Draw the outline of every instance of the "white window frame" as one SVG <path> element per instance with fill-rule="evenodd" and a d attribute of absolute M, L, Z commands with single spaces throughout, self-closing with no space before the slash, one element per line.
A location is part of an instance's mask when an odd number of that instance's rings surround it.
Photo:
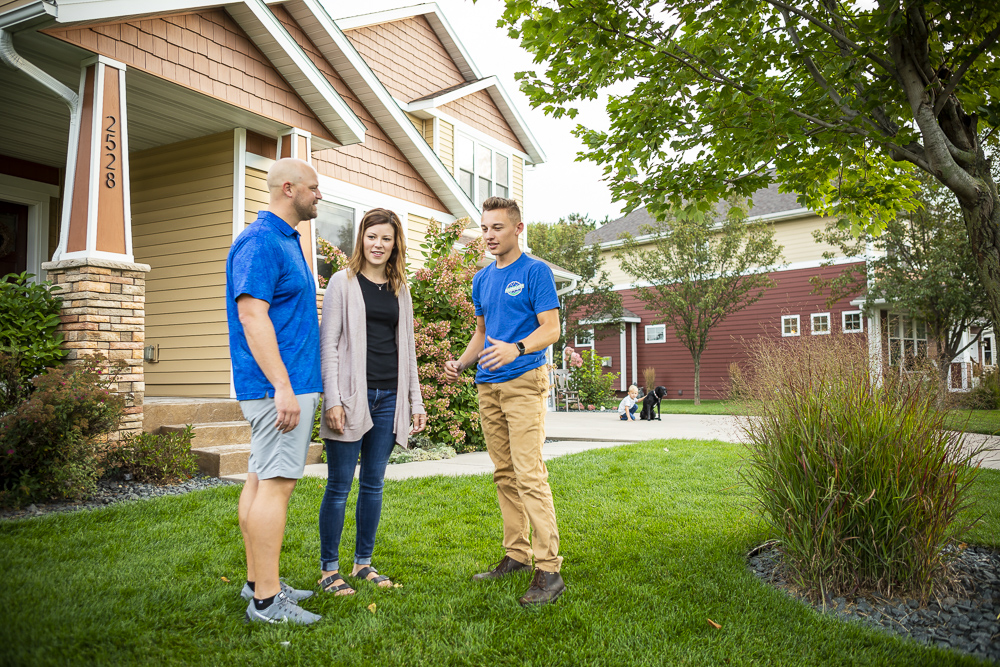
<path fill-rule="evenodd" d="M 832 332 L 831 319 L 829 311 L 824 313 L 817 313 L 811 314 L 810 321 L 811 335 L 828 335 Z M 826 317 L 826 331 L 816 331 L 816 319 Z"/>
<path fill-rule="evenodd" d="M 981 357 L 980 361 L 983 366 L 997 366 L 997 360 L 996 339 L 995 334 L 991 333 L 982 335 L 982 342 L 980 346 L 981 350 Z M 987 343 L 989 343 L 989 350 L 991 358 L 990 363 L 986 363 L 985 356 Z"/>
<path fill-rule="evenodd" d="M 666 335 L 665 324 L 652 324 L 650 325 L 646 325 L 644 331 L 644 340 L 645 344 L 661 344 L 666 342 Z M 658 329 L 662 331 L 662 337 L 658 340 L 650 340 L 650 331 Z"/>
<path fill-rule="evenodd" d="M 852 311 L 842 311 L 842 333 L 864 333 L 864 321 L 863 312 L 859 310 Z M 848 328 L 847 323 L 847 317 L 850 315 L 858 315 L 859 327 L 857 328 Z"/>
<path fill-rule="evenodd" d="M 473 161 L 473 192 L 470 197 L 478 209 L 480 200 L 479 193 L 479 180 L 482 176 L 478 171 L 478 150 L 477 146 L 481 146 L 491 151 L 491 191 L 490 196 L 495 196 L 497 183 L 496 174 L 496 155 L 498 154 L 507 160 L 507 198 L 513 198 L 513 162 L 514 152 L 512 148 L 490 141 L 485 141 L 480 137 L 475 136 L 470 133 L 460 130 L 456 126 L 455 133 L 454 175 L 461 188 L 460 169 L 458 150 L 459 137 L 461 137 L 472 142 L 474 148 Z"/>
<path fill-rule="evenodd" d="M 914 318 L 907 314 L 890 313 L 888 327 L 889 351 L 889 364 L 894 365 L 898 364 L 903 371 L 909 371 L 902 362 L 905 361 L 907 343 L 912 343 L 915 350 L 915 358 L 922 358 L 916 355 L 916 348 L 923 342 L 923 354 L 925 359 L 928 352 L 928 335 L 926 323 Z M 918 337 L 918 323 L 923 329 L 923 337 Z M 898 344 L 900 349 L 894 349 L 894 344 Z"/>
<path fill-rule="evenodd" d="M 801 325 L 800 316 L 796 314 L 797 315 L 785 315 L 781 316 L 781 333 L 782 337 L 796 337 L 801 335 Z M 786 332 L 786 322 L 790 322 L 794 320 L 795 324 L 795 332 Z"/>
<path fill-rule="evenodd" d="M 585 342 L 581 343 L 578 336 L 574 336 L 574 347 L 584 347 L 592 349 L 594 348 L 594 329 L 592 326 L 589 330 L 590 334 L 589 338 L 591 342 Z"/>

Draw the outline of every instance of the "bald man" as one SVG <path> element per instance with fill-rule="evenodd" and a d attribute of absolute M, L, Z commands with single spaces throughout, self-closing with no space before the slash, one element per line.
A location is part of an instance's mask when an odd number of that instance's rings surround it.
<path fill-rule="evenodd" d="M 321 617 L 302 608 L 298 603 L 313 595 L 312 591 L 294 589 L 279 579 L 279 559 L 290 496 L 297 482 L 303 475 L 313 422 L 322 391 L 315 281 L 299 242 L 298 222 L 317 217 L 317 202 L 322 198 L 315 169 L 300 159 L 280 159 L 268 171 L 269 206 L 235 239 L 227 259 L 227 309 L 234 387 L 244 415 L 251 425 L 251 452 L 248 463 L 248 478 L 240 497 L 238 513 L 247 558 L 247 580 L 241 594 L 249 603 L 245 616 L 247 622 L 311 624 Z"/>

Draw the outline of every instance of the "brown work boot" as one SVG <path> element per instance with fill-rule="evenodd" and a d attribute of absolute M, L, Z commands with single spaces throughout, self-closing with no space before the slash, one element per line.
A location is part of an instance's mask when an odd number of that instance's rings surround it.
<path fill-rule="evenodd" d="M 519 571 L 530 570 L 530 565 L 519 562 L 505 555 L 490 571 L 482 573 L 476 574 L 472 577 L 473 581 L 478 581 L 494 579 L 498 579 L 508 575 Z"/>
<path fill-rule="evenodd" d="M 551 603 L 558 599 L 565 590 L 566 586 L 559 572 L 548 572 L 536 569 L 531 585 L 525 595 L 518 602 L 523 606 Z"/>

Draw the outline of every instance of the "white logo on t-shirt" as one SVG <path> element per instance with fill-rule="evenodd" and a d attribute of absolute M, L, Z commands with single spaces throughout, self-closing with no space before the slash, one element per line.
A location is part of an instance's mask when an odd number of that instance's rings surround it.
<path fill-rule="evenodd" d="M 523 284 L 516 280 L 514 280 L 507 285 L 504 292 L 510 296 L 516 296 L 523 290 L 524 286 Z"/>

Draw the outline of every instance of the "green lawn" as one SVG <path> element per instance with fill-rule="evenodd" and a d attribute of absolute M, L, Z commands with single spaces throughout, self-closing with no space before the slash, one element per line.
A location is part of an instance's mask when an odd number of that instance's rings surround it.
<path fill-rule="evenodd" d="M 316 627 L 244 625 L 244 604 L 237 596 L 244 574 L 236 516 L 237 486 L 77 513 L 0 523 L 0 573 L 8 588 L 0 617 L 1 664 L 164 664 L 469 665 L 864 665 L 975 665 L 973 658 L 921 645 L 827 617 L 757 581 L 745 568 L 743 553 L 767 537 L 747 510 L 748 500 L 737 485 L 738 446 L 722 442 L 656 441 L 559 458 L 549 464 L 559 519 L 568 591 L 558 603 L 544 609 L 522 610 L 515 601 L 530 581 L 527 574 L 475 586 L 468 578 L 500 556 L 500 520 L 490 475 L 386 482 L 386 496 L 375 565 L 404 586 L 390 591 L 363 586 L 355 597 L 310 599 L 303 605 L 326 616 Z M 324 482 L 306 479 L 293 496 L 283 557 L 283 573 L 296 586 L 308 586 L 318 577 L 317 515 Z M 997 546 L 1000 534 L 1000 472 L 985 471 L 977 489 L 980 498 L 973 510 L 987 517 L 966 539 Z M 353 538 L 342 544 L 342 557 L 352 554 Z M 346 536 L 353 534 L 353 512 L 350 508 Z"/>
<path fill-rule="evenodd" d="M 950 428 L 956 430 L 964 430 L 971 433 L 978 433 L 992 435 L 1000 434 L 1000 410 L 950 410 L 946 418 L 946 425 Z"/>

